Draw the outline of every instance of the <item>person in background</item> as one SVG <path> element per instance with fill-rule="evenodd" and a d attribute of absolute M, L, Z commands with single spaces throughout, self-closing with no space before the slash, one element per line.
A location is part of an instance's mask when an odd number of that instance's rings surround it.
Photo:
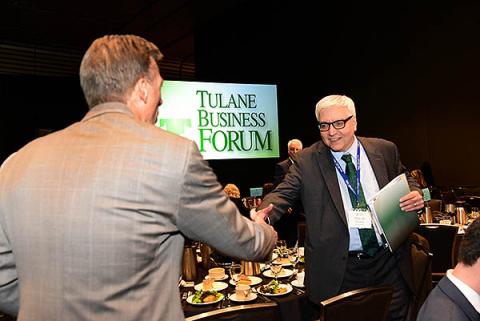
<path fill-rule="evenodd" d="M 349 97 L 341 95 L 331 95 L 319 100 L 315 109 L 321 140 L 302 150 L 297 156 L 285 178 L 275 189 L 266 196 L 257 213 L 253 212 L 252 217 L 265 216 L 262 210 L 273 204 L 274 208 L 269 217 L 273 223 L 300 199 L 304 209 L 307 229 L 305 241 L 306 285 L 307 294 L 315 310 L 312 317 L 318 319 L 318 304 L 323 300 L 354 289 L 378 285 L 391 285 L 394 289 L 388 320 L 406 320 L 413 287 L 410 247 L 407 241 L 393 253 L 389 251 L 382 237 L 372 224 L 371 215 L 366 206 L 366 200 L 389 182 L 400 174 L 406 173 L 411 191 L 398 200 L 400 208 L 405 212 L 421 210 L 424 204 L 421 192 L 415 180 L 409 176 L 401 162 L 397 147 L 391 142 L 382 139 L 358 137 L 355 134 L 357 127 L 355 104 Z"/>
<path fill-rule="evenodd" d="M 225 185 L 224 190 L 224 191 L 229 198 L 237 207 L 240 213 L 244 216 L 248 218 L 250 215 L 249 211 L 242 202 L 240 190 L 239 189 L 235 184 L 230 183 Z"/>
<path fill-rule="evenodd" d="M 442 278 L 431 292 L 422 306 L 417 317 L 417 321 L 476 321 L 480 320 L 480 218 L 478 218 L 467 228 L 460 246 L 458 262 L 454 269 L 448 270 L 446 276 Z"/>
<path fill-rule="evenodd" d="M 276 232 L 261 220 L 254 222 L 240 215 L 235 205 L 227 197 L 212 170 L 203 159 L 194 142 L 155 127 L 158 106 L 162 103 L 160 90 L 162 83 L 158 63 L 163 56 L 153 43 L 134 35 L 110 35 L 96 39 L 85 53 L 80 66 L 80 83 L 90 109 L 82 120 L 62 130 L 37 139 L 16 152 L 0 170 L 0 310 L 18 316 L 18 321 L 29 320 L 120 320 L 125 321 L 158 320 L 184 320 L 178 286 L 185 237 L 204 242 L 231 256 L 248 260 L 260 260 L 270 253 L 276 242 Z"/>
<path fill-rule="evenodd" d="M 293 206 L 288 208 L 286 213 L 279 220 L 275 222 L 274 227 L 277 232 L 278 232 L 279 238 L 285 240 L 288 247 L 293 247 L 297 241 L 298 235 L 297 225 L 300 220 L 304 220 L 303 213 L 303 209 L 300 202 L 296 202 Z M 295 138 L 288 141 L 287 145 L 289 157 L 275 165 L 275 171 L 273 181 L 274 186 L 277 186 L 284 178 L 288 172 L 290 167 L 295 161 L 297 153 L 303 149 L 303 145 L 301 141 Z"/>
<path fill-rule="evenodd" d="M 290 167 L 295 161 L 297 153 L 303 149 L 303 143 L 298 139 L 291 139 L 287 144 L 289 157 L 286 159 L 280 162 L 275 165 L 274 182 L 273 182 L 275 186 L 279 184 L 283 179 L 288 171 Z"/>

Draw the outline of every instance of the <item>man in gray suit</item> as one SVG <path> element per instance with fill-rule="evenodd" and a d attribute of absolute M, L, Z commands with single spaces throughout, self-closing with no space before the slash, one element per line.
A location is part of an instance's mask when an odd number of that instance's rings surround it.
<path fill-rule="evenodd" d="M 113 320 L 120 321 L 159 320 L 172 321 L 184 319 L 178 289 L 184 237 L 202 241 L 229 255 L 249 260 L 262 259 L 272 250 L 276 240 L 276 232 L 261 220 L 257 223 L 241 216 L 235 206 L 227 197 L 193 142 L 162 130 L 154 126 L 161 100 L 160 91 L 162 82 L 157 63 L 163 56 L 155 45 L 137 36 L 105 36 L 94 41 L 83 58 L 80 69 L 80 81 L 90 110 L 82 120 L 65 129 L 33 141 L 13 155 L 0 170 L 0 310 L 18 315 L 18 321 Z"/>
<path fill-rule="evenodd" d="M 438 284 L 430 293 L 420 310 L 417 321 L 480 321 L 480 218 L 477 218 L 467 229 L 460 246 L 459 257 L 459 262 L 453 270 L 448 270 L 446 276 L 442 278 Z"/>
<path fill-rule="evenodd" d="M 307 232 L 305 240 L 306 283 L 309 300 L 318 305 L 322 300 L 353 289 L 376 285 L 386 284 L 394 286 L 394 293 L 389 320 L 404 320 L 407 314 L 410 292 L 408 287 L 413 288 L 411 277 L 411 263 L 409 247 L 405 244 L 393 254 L 386 248 L 383 238 L 374 227 L 365 200 L 368 199 L 394 178 L 406 170 L 400 160 L 397 148 L 393 143 L 381 139 L 356 137 L 357 122 L 354 103 L 349 97 L 338 95 L 331 95 L 320 100 L 316 106 L 316 115 L 319 125 L 321 140 L 298 153 L 295 161 L 282 183 L 272 192 L 265 197 L 260 208 L 274 204 L 270 217 L 273 223 L 300 198 L 303 206 L 306 220 Z M 417 211 L 423 207 L 423 199 L 415 181 L 409 177 L 409 184 L 413 190 L 398 201 L 402 211 Z"/>

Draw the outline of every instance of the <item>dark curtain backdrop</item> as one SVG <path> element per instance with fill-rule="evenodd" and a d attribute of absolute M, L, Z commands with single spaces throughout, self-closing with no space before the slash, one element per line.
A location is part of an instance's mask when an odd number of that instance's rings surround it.
<path fill-rule="evenodd" d="M 358 2 L 342 2 L 322 1 L 320 5 L 301 0 L 289 5 L 272 1 L 246 1 L 235 10 L 219 15 L 217 20 L 204 21 L 197 37 L 197 76 L 198 80 L 278 84 L 279 98 L 279 122 L 282 159 L 286 157 L 286 142 L 295 136 L 308 145 L 319 139 L 314 112 L 315 103 L 325 95 L 339 93 L 349 95 L 357 103 L 358 135 L 380 137 L 396 142 L 404 163 L 409 169 L 430 167 L 435 185 L 480 185 L 480 171 L 472 170 L 473 164 L 480 159 L 480 111 L 479 106 L 480 36 L 480 3 L 472 1 L 456 1 L 448 4 L 434 1 Z M 273 167 L 267 168 L 268 162 L 262 163 L 258 171 L 253 172 L 251 161 L 238 161 L 212 163 L 216 171 L 246 187 L 264 182 L 273 174 Z M 242 171 L 242 175 L 235 175 L 237 168 L 250 168 Z"/>

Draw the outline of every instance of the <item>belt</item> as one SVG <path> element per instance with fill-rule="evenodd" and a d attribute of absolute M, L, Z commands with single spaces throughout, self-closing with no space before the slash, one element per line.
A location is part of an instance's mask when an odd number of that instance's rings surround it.
<path fill-rule="evenodd" d="M 373 257 L 371 256 L 365 252 L 361 251 L 352 251 L 348 252 L 348 254 L 349 257 L 353 257 L 359 259 L 369 259 Z"/>

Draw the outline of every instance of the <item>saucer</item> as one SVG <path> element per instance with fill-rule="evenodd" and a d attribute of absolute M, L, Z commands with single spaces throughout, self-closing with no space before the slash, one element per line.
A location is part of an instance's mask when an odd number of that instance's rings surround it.
<path fill-rule="evenodd" d="M 252 292 L 252 293 L 249 294 L 247 298 L 241 298 L 237 297 L 236 293 L 233 293 L 229 295 L 229 299 L 232 301 L 237 302 L 243 302 L 252 301 L 256 299 L 257 298 L 257 294 Z"/>
<path fill-rule="evenodd" d="M 292 281 L 291 280 L 291 284 L 296 287 L 302 288 L 305 287 L 303 283 L 301 283 L 296 279 Z"/>

